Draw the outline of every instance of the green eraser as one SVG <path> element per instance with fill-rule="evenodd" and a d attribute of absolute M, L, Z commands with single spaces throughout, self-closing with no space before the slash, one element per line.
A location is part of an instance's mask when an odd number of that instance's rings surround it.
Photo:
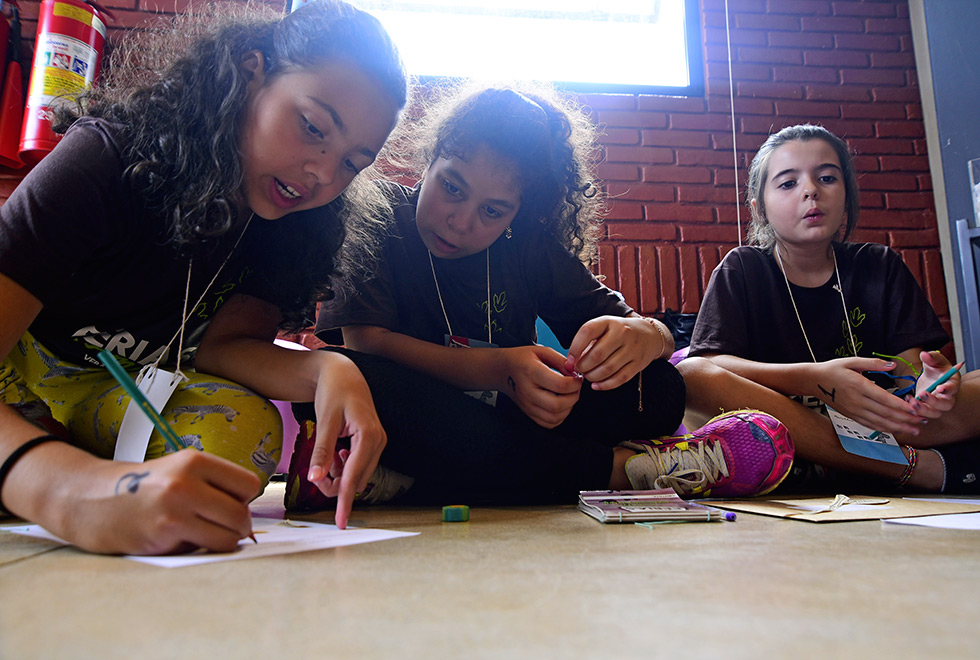
<path fill-rule="evenodd" d="M 442 507 L 442 522 L 465 522 L 469 520 L 470 511 L 468 505 L 451 505 Z"/>

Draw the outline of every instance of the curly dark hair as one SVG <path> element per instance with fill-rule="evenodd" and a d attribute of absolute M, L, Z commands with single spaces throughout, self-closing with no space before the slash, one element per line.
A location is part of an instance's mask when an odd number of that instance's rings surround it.
<path fill-rule="evenodd" d="M 427 98 L 420 96 L 416 105 L 407 114 L 420 119 L 406 120 L 393 137 L 391 150 L 403 155 L 392 163 L 419 176 L 439 157 L 455 156 L 465 159 L 481 146 L 485 146 L 515 169 L 514 178 L 522 187 L 520 208 L 511 226 L 515 237 L 522 232 L 545 231 L 551 234 L 571 253 L 587 264 L 592 264 L 606 202 L 597 183 L 595 165 L 599 152 L 596 127 L 578 105 L 549 86 L 515 85 L 473 89 L 460 86 L 449 86 L 431 91 Z"/>
<path fill-rule="evenodd" d="M 765 188 L 769 178 L 769 161 L 774 151 L 788 142 L 818 140 L 823 140 L 833 148 L 839 158 L 845 189 L 845 214 L 846 218 L 841 239 L 842 243 L 847 240 L 858 222 L 860 201 L 857 179 L 850 151 L 845 142 L 822 126 L 805 124 L 786 127 L 768 137 L 754 157 L 750 166 L 747 184 L 747 196 L 752 214 L 752 219 L 748 235 L 750 243 L 771 250 L 775 244 L 776 236 L 766 216 Z M 755 207 L 751 205 L 752 200 L 756 200 Z"/>
<path fill-rule="evenodd" d="M 165 219 L 170 244 L 185 252 L 207 249 L 214 239 L 242 227 L 249 217 L 238 210 L 246 207 L 243 189 L 244 173 L 240 144 L 248 99 L 247 88 L 250 77 L 242 65 L 245 54 L 257 49 L 264 56 L 267 83 L 289 70 L 314 67 L 326 60 L 343 60 L 359 68 L 376 81 L 400 110 L 407 101 L 407 82 L 401 59 L 388 34 L 374 17 L 340 0 L 317 0 L 284 17 L 267 6 L 248 3 L 211 5 L 205 11 L 176 16 L 167 27 L 136 33 L 113 51 L 106 80 L 71 107 L 60 108 L 57 128 L 63 131 L 82 114 L 101 118 L 125 127 L 125 175 L 145 200 L 148 209 Z M 372 185 L 355 185 L 331 205 L 289 215 L 289 229 L 280 228 L 276 238 L 282 249 L 276 259 L 288 270 L 276 274 L 279 304 L 285 328 L 308 325 L 315 302 L 329 297 L 341 263 L 363 263 L 363 259 L 344 260 L 341 250 L 358 250 L 375 231 L 357 225 L 379 218 L 380 200 L 372 207 Z"/>

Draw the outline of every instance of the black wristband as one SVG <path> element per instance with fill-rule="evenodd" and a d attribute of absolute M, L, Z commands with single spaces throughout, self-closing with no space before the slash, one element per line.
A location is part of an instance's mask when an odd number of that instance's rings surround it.
<path fill-rule="evenodd" d="M 0 467 L 0 494 L 2 490 L 5 481 L 10 471 L 21 457 L 36 446 L 52 441 L 63 441 L 57 436 L 49 434 L 31 439 L 20 446 L 10 454 Z M 0 513 L 11 513 L 2 505 L 2 500 L 0 500 Z"/>

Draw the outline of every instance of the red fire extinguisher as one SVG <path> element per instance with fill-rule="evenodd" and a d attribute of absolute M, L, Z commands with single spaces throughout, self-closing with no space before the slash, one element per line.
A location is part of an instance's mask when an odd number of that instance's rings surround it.
<path fill-rule="evenodd" d="M 20 159 L 29 164 L 35 164 L 54 148 L 61 137 L 52 131 L 49 108 L 60 102 L 71 101 L 79 94 L 93 87 L 99 73 L 106 36 L 105 17 L 112 15 L 93 2 L 84 2 L 80 0 L 43 0 L 39 14 L 34 57 L 19 147 Z"/>
<path fill-rule="evenodd" d="M 21 38 L 21 26 L 18 7 L 12 4 L 8 45 L 6 70 L 0 102 L 0 165 L 13 169 L 19 169 L 24 165 L 19 156 L 19 144 L 24 108 L 24 101 L 20 60 Z"/>

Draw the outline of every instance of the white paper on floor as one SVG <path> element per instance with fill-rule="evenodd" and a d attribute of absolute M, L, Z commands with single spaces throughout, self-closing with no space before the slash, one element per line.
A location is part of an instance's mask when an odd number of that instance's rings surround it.
<path fill-rule="evenodd" d="M 408 532 L 349 527 L 344 531 L 331 524 L 253 517 L 253 530 L 257 543 L 248 538 L 240 541 L 237 550 L 229 553 L 208 553 L 203 551 L 182 555 L 158 556 L 146 556 L 126 555 L 126 559 L 164 567 L 180 567 L 208 563 L 270 556 L 352 545 L 418 535 L 418 532 Z M 68 544 L 39 525 L 6 526 L 1 530 Z"/>
<path fill-rule="evenodd" d="M 900 519 L 890 519 L 883 521 L 888 523 L 924 526 L 936 528 L 967 530 L 980 530 L 980 513 L 964 513 L 962 514 L 949 514 Z M 980 500 L 973 498 L 949 498 L 940 496 L 909 497 L 905 499 L 919 499 L 932 501 L 976 504 L 980 504 Z"/>

